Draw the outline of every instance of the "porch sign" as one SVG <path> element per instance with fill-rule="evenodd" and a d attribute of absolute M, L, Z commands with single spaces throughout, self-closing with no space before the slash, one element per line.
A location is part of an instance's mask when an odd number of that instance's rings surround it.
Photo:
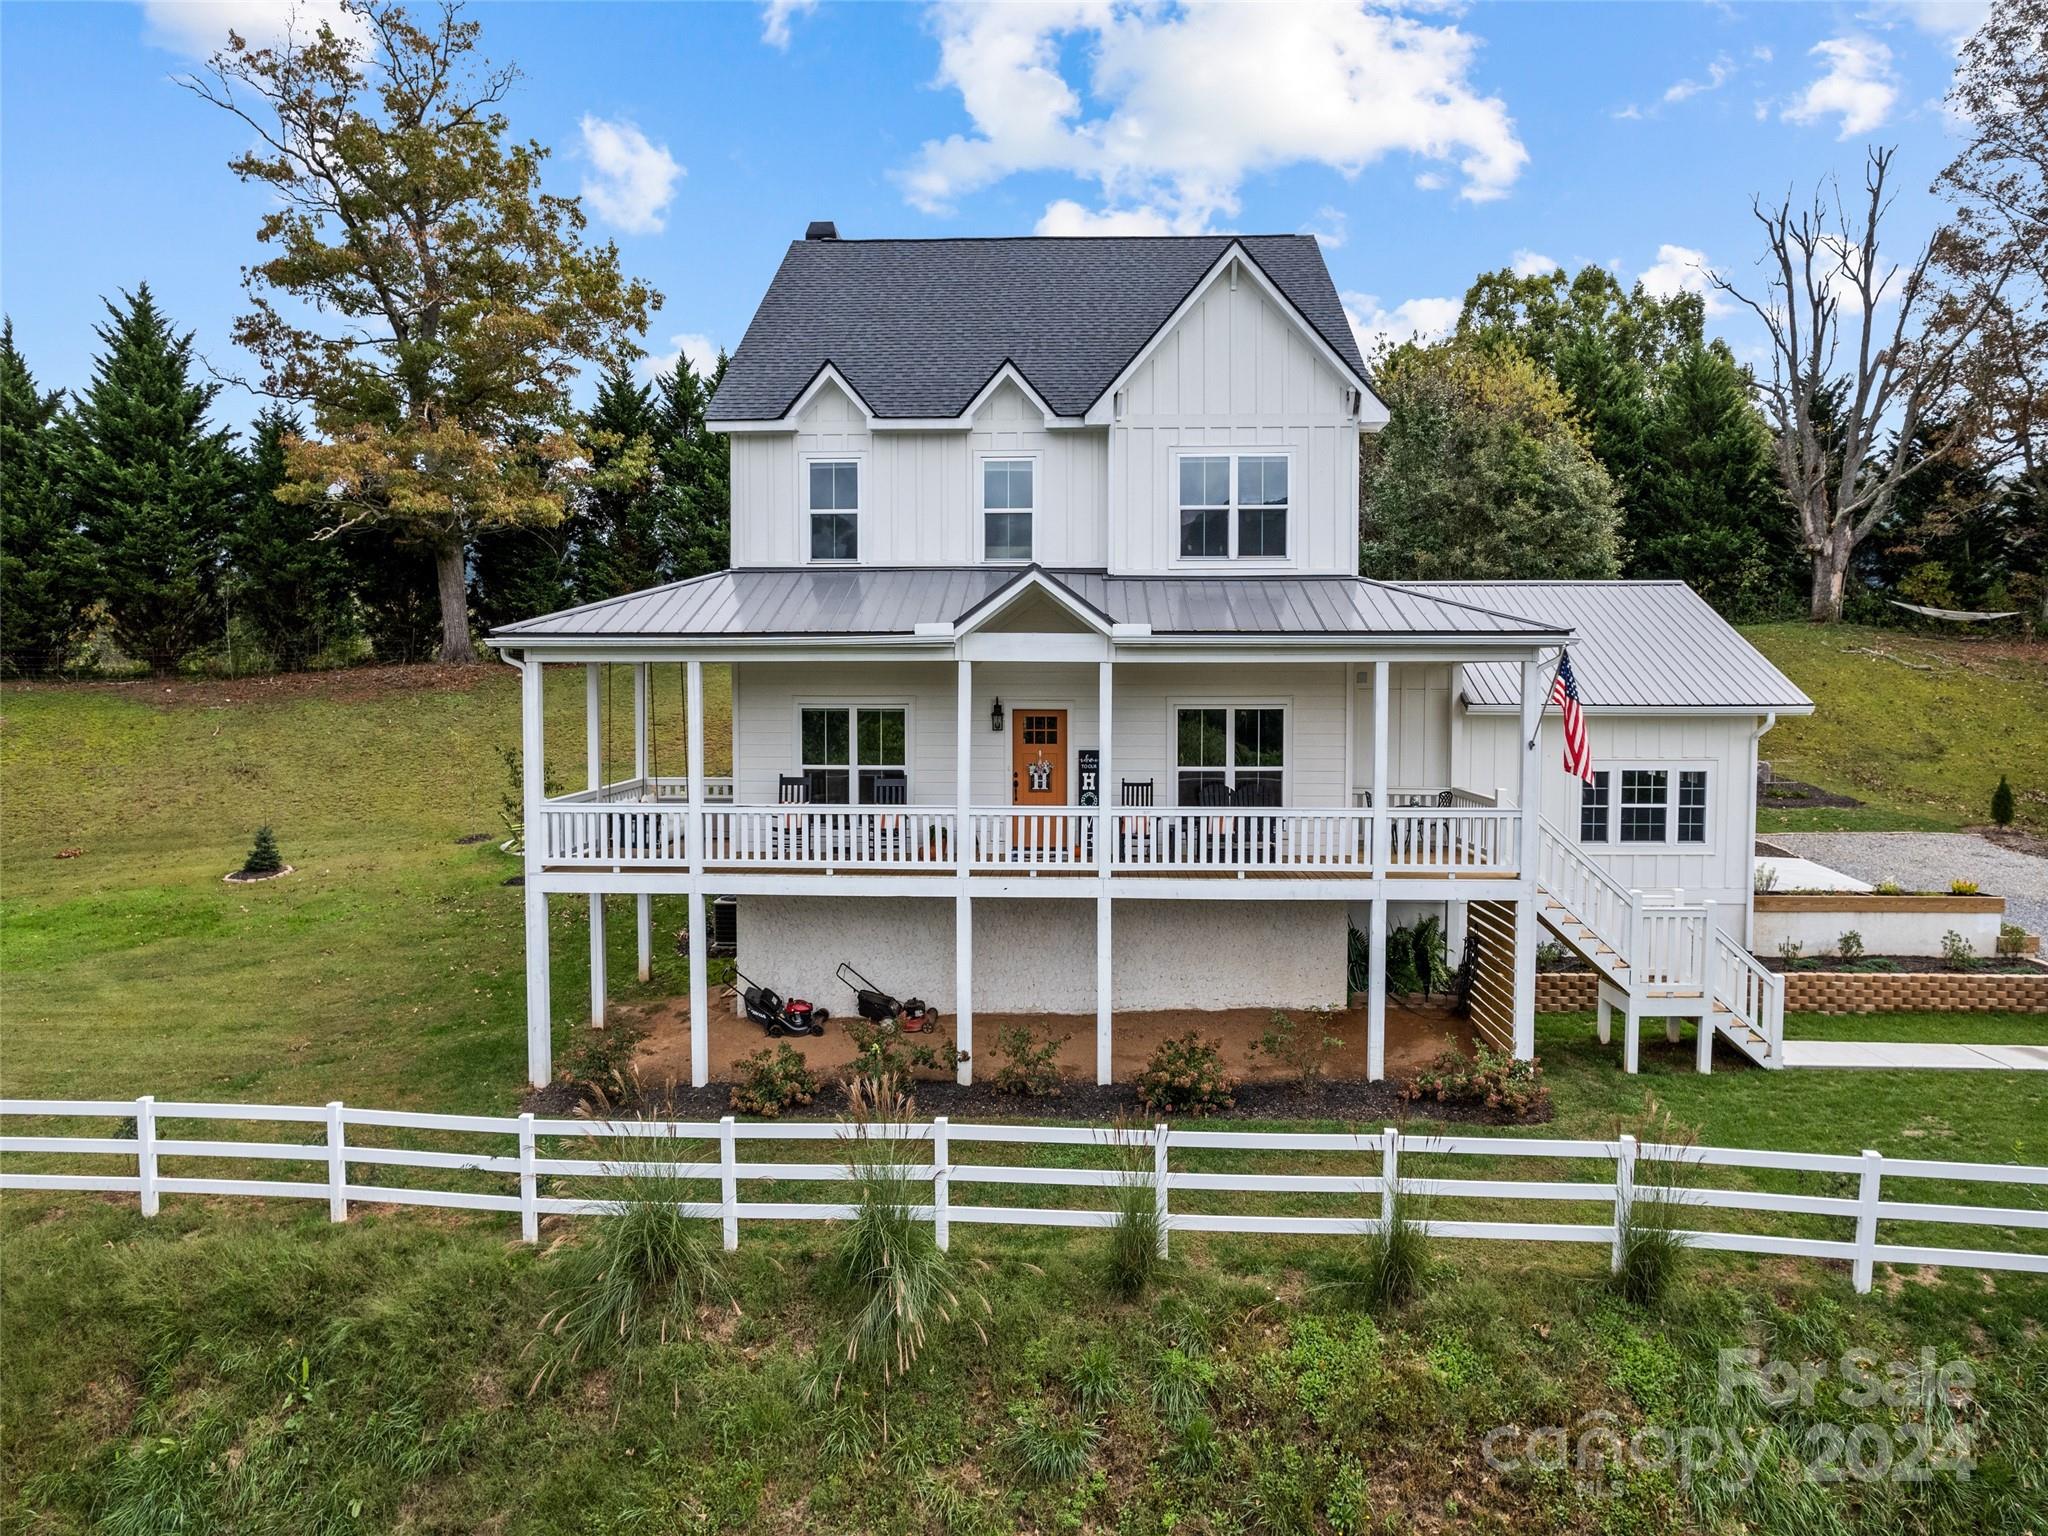
<path fill-rule="evenodd" d="M 1077 804 L 1082 807 L 1094 807 L 1099 805 L 1099 777 L 1100 749 L 1080 747 L 1077 751 L 1079 786 Z"/>

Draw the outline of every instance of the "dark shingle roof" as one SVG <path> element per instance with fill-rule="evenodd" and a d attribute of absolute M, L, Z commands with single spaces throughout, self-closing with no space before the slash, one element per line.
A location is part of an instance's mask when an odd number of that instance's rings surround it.
<path fill-rule="evenodd" d="M 878 417 L 957 417 L 1006 361 L 1014 364 L 1058 415 L 1079 416 L 1095 402 L 1235 239 L 1324 340 L 1364 379 L 1365 367 L 1315 239 L 1310 236 L 1215 236 L 806 241 L 792 243 L 738 348 L 707 414 L 714 420 L 778 419 L 830 361 Z"/>
<path fill-rule="evenodd" d="M 839 568 L 756 568 L 724 571 L 498 627 L 494 641 L 586 638 L 912 635 L 920 623 L 955 623 L 1024 575 L 1014 567 Z M 1511 610 L 1346 576 L 1178 577 L 1110 577 L 1099 571 L 1060 570 L 1041 573 L 1114 622 L 1149 624 L 1154 635 L 1548 635 L 1568 628 L 1517 616 Z"/>

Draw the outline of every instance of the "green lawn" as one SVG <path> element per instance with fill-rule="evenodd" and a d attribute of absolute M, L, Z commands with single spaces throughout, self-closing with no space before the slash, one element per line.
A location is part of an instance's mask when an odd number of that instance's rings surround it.
<path fill-rule="evenodd" d="M 1758 830 L 1951 829 L 1988 822 L 1991 796 L 2001 773 L 2009 776 L 2016 794 L 2018 822 L 2036 830 L 2048 830 L 2048 647 L 1928 638 L 1893 630 L 1791 623 L 1748 627 L 1742 633 L 1818 704 L 1812 717 L 1781 719 L 1759 748 L 1780 777 L 1802 780 L 1867 802 L 1861 809 L 1764 811 Z"/>
<path fill-rule="evenodd" d="M 2024 1531 L 2044 1501 L 2048 1283 L 2027 1277 L 1899 1273 L 1860 1299 L 1839 1270 L 1806 1261 L 1703 1257 L 1667 1308 L 1644 1313 L 1613 1298 L 1600 1247 L 1449 1245 L 1422 1300 L 1372 1322 L 1336 1286 L 1348 1252 L 1341 1239 L 1181 1238 L 1162 1291 L 1136 1304 L 1105 1295 L 1099 1236 L 962 1228 L 955 1247 L 976 1320 L 945 1327 L 908 1383 L 811 1403 L 804 1388 L 835 1355 L 848 1306 L 821 1278 L 830 1231 L 752 1227 L 727 1272 L 733 1302 L 528 1388 L 557 1347 L 540 1330 L 575 1246 L 523 1249 L 502 1217 L 368 1210 L 336 1229 L 317 1207 L 174 1197 L 148 1222 L 125 1196 L 9 1195 L 0 1211 L 6 1366 L 0 1385 L 0 1527 L 30 1531 L 1409 1531 Z M 492 839 L 508 778 L 497 754 L 516 737 L 515 677 L 487 667 L 451 683 L 427 671 L 265 684 L 0 689 L 0 1091 L 10 1096 L 193 1096 L 504 1111 L 524 1077 L 520 901 Z M 1722 1424 L 1754 1443 L 1860 1421 L 1836 1393 L 1793 1415 L 1713 1408 L 1718 1349 L 1739 1344 L 1803 1362 L 1866 1347 L 1885 1359 L 1928 1346 L 1975 1362 L 1985 1472 L 1967 1484 L 1792 1487 L 1775 1473 L 1749 1488 L 1641 1469 L 1608 1481 L 1488 1469 L 1477 1449 L 1490 1426 Z M 1646 1040 L 1642 1075 L 1628 1079 L 1582 1017 L 1557 1017 L 1539 1031 L 1558 1114 L 1545 1134 L 1605 1137 L 1655 1103 L 1721 1144 L 2048 1163 L 2048 1076 L 1691 1071 L 1691 1046 Z M 1046 1487 L 1030 1481 L 1018 1424 L 1036 1414 L 1075 1432 L 1082 1466 Z M 260 822 L 272 823 L 298 875 L 254 888 L 222 885 Z M 579 679 L 551 697 L 550 770 L 565 783 L 583 775 Z M 586 992 L 581 916 L 564 910 L 555 966 L 556 1016 L 570 1029 Z M 1215 1442 L 1206 1453 L 1155 1399 L 1168 1368 L 1197 1375 Z M 2039 1021 L 1902 1019 L 1901 1037 L 2040 1038 Z M 1071 1379 L 1090 1344 L 1115 1378 L 1100 1419 L 1080 1408 Z M 1724 1185 L 1844 1194 L 1843 1181 L 1723 1170 Z M 614 992 L 633 998 L 630 923 L 614 923 Z M 1940 1239 L 2048 1246 L 2048 1233 L 1990 1228 Z M 652 993 L 683 989 L 682 962 L 660 944 Z M 725 760 L 726 694 L 715 678 L 713 772 Z M 1867 1024 L 1796 1019 L 1794 1034 Z"/>

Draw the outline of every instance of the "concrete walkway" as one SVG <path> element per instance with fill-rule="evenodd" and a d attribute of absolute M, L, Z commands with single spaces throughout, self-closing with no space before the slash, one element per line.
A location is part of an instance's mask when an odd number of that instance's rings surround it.
<path fill-rule="evenodd" d="M 1784 1067 L 1929 1070 L 1999 1070 L 2048 1071 L 2048 1046 L 2016 1045 L 1989 1045 L 1787 1040 L 1783 1046 Z"/>

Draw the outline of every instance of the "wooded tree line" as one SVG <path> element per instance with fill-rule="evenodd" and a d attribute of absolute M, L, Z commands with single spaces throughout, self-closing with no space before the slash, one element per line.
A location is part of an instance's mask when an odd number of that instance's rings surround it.
<path fill-rule="evenodd" d="M 209 422 L 219 385 L 196 377 L 191 334 L 179 334 L 144 284 L 109 308 L 91 384 L 74 399 L 40 389 L 7 324 L 0 332 L 0 660 L 8 676 L 49 674 L 106 662 L 110 649 L 163 675 L 234 640 L 239 664 L 292 670 L 367 654 L 384 661 L 430 660 L 440 651 L 442 618 L 433 547 L 400 525 L 372 520 L 345 526 L 325 500 L 281 499 L 291 447 L 307 435 L 303 418 L 283 406 L 265 408 L 244 443 Z M 566 495 L 557 521 L 486 528 L 475 536 L 468 562 L 466 608 L 482 627 L 725 567 L 730 543 L 727 440 L 703 429 L 704 409 L 725 362 L 705 378 L 685 361 L 644 385 L 623 365 L 605 374 L 595 406 L 579 423 L 592 468 Z"/>

